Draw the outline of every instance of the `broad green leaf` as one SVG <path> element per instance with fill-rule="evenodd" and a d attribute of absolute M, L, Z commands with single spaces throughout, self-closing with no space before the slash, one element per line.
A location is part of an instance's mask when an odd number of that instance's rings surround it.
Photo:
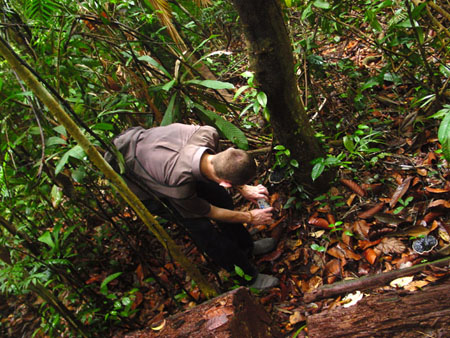
<path fill-rule="evenodd" d="M 176 93 L 174 94 L 173 94 L 168 105 L 163 118 L 160 125 L 163 126 L 165 126 L 175 122 L 176 109 L 174 109 L 177 93 Z"/>
<path fill-rule="evenodd" d="M 329 4 L 327 1 L 321 0 L 317 0 L 315 1 L 314 1 L 313 5 L 318 8 L 324 9 L 328 9 L 331 8 L 330 2 Z"/>
<path fill-rule="evenodd" d="M 371 77 L 361 88 L 361 92 L 367 89 L 371 88 L 380 84 L 380 79 L 377 77 Z"/>
<path fill-rule="evenodd" d="M 157 61 L 153 58 L 147 55 L 143 55 L 143 56 L 138 57 L 138 60 L 147 62 L 165 74 L 167 77 L 172 78 L 172 77 L 166 69 Z"/>
<path fill-rule="evenodd" d="M 61 158 L 56 165 L 55 170 L 55 175 L 57 175 L 63 169 L 67 162 L 69 158 L 69 155 L 67 151 Z"/>
<path fill-rule="evenodd" d="M 265 93 L 263 92 L 259 92 L 257 95 L 257 100 L 259 103 L 263 108 L 266 107 L 267 103 L 267 97 Z"/>
<path fill-rule="evenodd" d="M 234 85 L 230 83 L 226 82 L 219 81 L 213 80 L 189 80 L 191 81 L 187 81 L 184 83 L 190 84 L 194 84 L 199 85 L 204 87 L 218 90 L 225 89 L 233 89 Z"/>
<path fill-rule="evenodd" d="M 68 151 L 69 156 L 73 157 L 74 158 L 82 160 L 83 159 L 87 156 L 86 155 L 82 147 L 78 145 L 77 145 Z"/>
<path fill-rule="evenodd" d="M 450 78 L 450 66 L 442 65 L 439 66 L 439 72 L 440 70 L 441 74 L 448 78 Z"/>
<path fill-rule="evenodd" d="M 312 180 L 315 181 L 323 172 L 325 168 L 325 166 L 324 162 L 319 162 L 314 165 L 312 169 L 311 176 Z"/>
<path fill-rule="evenodd" d="M 343 143 L 345 147 L 349 152 L 353 152 L 355 148 L 354 143 L 352 137 L 346 135 L 346 136 L 343 137 Z"/>
<path fill-rule="evenodd" d="M 58 137 L 53 136 L 46 140 L 46 146 L 49 147 L 53 145 L 65 145 L 68 143 L 65 140 L 59 137 Z"/>
<path fill-rule="evenodd" d="M 198 104 L 194 103 L 194 105 L 200 113 L 201 117 L 209 123 L 214 125 L 225 137 L 231 141 L 240 148 L 245 150 L 248 149 L 248 143 L 247 139 L 245 135 L 241 130 L 231 123 L 215 113 L 209 110 Z"/>
<path fill-rule="evenodd" d="M 54 131 L 67 137 L 67 132 L 64 126 L 60 125 L 52 129 L 54 130 Z"/>
<path fill-rule="evenodd" d="M 78 167 L 78 168 L 73 171 L 72 170 L 71 176 L 74 180 L 74 181 L 78 183 L 82 183 L 82 182 L 87 175 L 84 167 Z"/>
<path fill-rule="evenodd" d="M 113 280 L 119 277 L 122 273 L 123 272 L 118 272 L 113 274 L 112 274 L 106 277 L 102 282 L 100 286 L 100 291 L 104 294 L 108 293 L 107 292 L 107 284 L 111 282 Z"/>
<path fill-rule="evenodd" d="M 50 232 L 48 231 L 47 231 L 37 239 L 39 240 L 39 241 L 44 243 L 48 245 L 53 249 L 55 248 L 55 244 L 52 237 Z"/>
<path fill-rule="evenodd" d="M 442 146 L 442 150 L 444 157 L 448 160 L 446 161 L 450 161 L 450 113 L 447 113 L 446 117 L 443 119 L 440 125 L 438 133 L 438 138 Z"/>
<path fill-rule="evenodd" d="M 64 154 L 61 158 L 56 165 L 55 170 L 55 175 L 57 175 L 63 168 L 66 164 L 70 157 L 76 158 L 82 160 L 86 155 L 83 149 L 78 144 Z"/>
<path fill-rule="evenodd" d="M 62 201 L 63 196 L 62 189 L 56 185 L 53 185 L 51 192 L 51 198 L 52 204 L 54 208 L 57 208 Z"/>
<path fill-rule="evenodd" d="M 96 123 L 92 128 L 92 129 L 99 130 L 107 130 L 109 131 L 114 129 L 114 128 L 113 124 L 109 123 Z"/>
<path fill-rule="evenodd" d="M 172 88 L 176 81 L 176 79 L 172 79 L 172 80 L 168 82 L 163 86 L 162 85 L 162 90 L 167 91 L 168 91 Z"/>
<path fill-rule="evenodd" d="M 242 93 L 243 92 L 250 87 L 246 85 L 242 86 L 241 86 L 236 92 L 233 98 L 233 100 L 237 100 L 235 99 L 240 96 Z"/>

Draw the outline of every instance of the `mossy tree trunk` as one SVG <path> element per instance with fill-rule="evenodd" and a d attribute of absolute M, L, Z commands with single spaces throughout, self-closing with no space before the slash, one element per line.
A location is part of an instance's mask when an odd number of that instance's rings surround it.
<path fill-rule="evenodd" d="M 294 70 L 294 60 L 288 32 L 283 18 L 283 14 L 278 0 L 232 0 L 239 14 L 248 45 L 248 51 L 252 69 L 255 73 L 255 78 L 261 91 L 265 93 L 268 99 L 267 106 L 269 110 L 275 138 L 281 144 L 290 150 L 291 156 L 299 162 L 300 167 L 295 174 L 295 179 L 313 193 L 322 192 L 326 190 L 334 174 L 330 172 L 324 173 L 314 183 L 311 178 L 311 160 L 320 157 L 324 157 L 325 153 L 315 136 L 301 100 Z"/>

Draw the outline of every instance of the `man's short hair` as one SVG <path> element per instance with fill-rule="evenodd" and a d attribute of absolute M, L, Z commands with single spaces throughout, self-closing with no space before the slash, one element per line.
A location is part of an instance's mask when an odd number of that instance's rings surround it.
<path fill-rule="evenodd" d="M 246 152 L 242 150 L 233 148 L 230 148 L 226 150 L 216 154 L 212 160 L 212 164 L 216 174 L 220 178 L 228 181 L 235 186 L 246 184 L 256 175 L 256 164 L 254 159 Z"/>

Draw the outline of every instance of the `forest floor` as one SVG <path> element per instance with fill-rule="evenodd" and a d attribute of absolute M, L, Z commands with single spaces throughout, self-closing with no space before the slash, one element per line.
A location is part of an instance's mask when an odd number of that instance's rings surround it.
<path fill-rule="evenodd" d="M 257 238 L 272 236 L 277 239 L 277 248 L 271 253 L 257 259 L 256 263 L 260 271 L 277 276 L 281 282 L 279 286 L 255 296 L 272 316 L 282 332 L 290 338 L 306 323 L 306 316 L 334 307 L 342 306 L 345 302 L 341 297 L 323 300 L 308 304 L 303 301 L 304 294 L 326 284 L 407 267 L 449 255 L 450 233 L 450 179 L 448 165 L 441 157 L 437 134 L 437 120 L 423 118 L 419 109 L 408 111 L 411 87 L 387 84 L 378 88 L 373 98 L 369 112 L 363 115 L 349 110 L 347 104 L 334 95 L 327 111 L 323 110 L 315 117 L 343 124 L 342 132 L 351 136 L 352 145 L 329 139 L 329 154 L 336 156 L 342 152 L 348 154 L 338 172 L 338 177 L 328 192 L 311 200 L 296 200 L 298 207 L 284 208 L 293 196 L 291 192 L 295 185 L 287 179 L 276 184 L 269 182 L 270 172 L 276 157 L 275 153 L 258 154 L 259 169 L 259 181 L 269 188 L 271 205 L 276 209 L 276 222 L 270 225 L 249 227 L 249 231 Z M 141 242 L 151 246 L 154 256 L 163 257 L 164 264 L 155 259 L 150 262 L 152 271 L 163 283 L 148 278 L 148 271 L 133 259 L 134 255 L 120 240 L 109 243 L 120 258 L 126 271 L 134 272 L 132 282 L 140 289 L 135 295 L 133 307 L 137 312 L 131 319 L 131 324 L 121 324 L 111 328 L 111 335 L 148 327 L 165 317 L 189 308 L 204 300 L 198 289 L 177 265 L 172 263 L 149 233 L 147 238 L 140 238 Z M 3 325 L 9 322 L 7 336 L 30 336 L 39 321 L 38 314 L 33 310 L 40 301 L 30 297 L 18 300 L 8 299 L 0 304 Z M 385 286 L 371 292 L 382 292 L 387 289 L 400 288 L 415 291 L 433 283 L 448 275 L 447 269 L 425 271 L 395 284 Z M 169 226 L 171 234 L 189 256 L 214 283 L 218 280 L 215 270 L 197 251 L 182 230 Z M 346 44 L 337 56 L 326 50 L 323 57 L 345 57 L 351 59 L 362 68 L 378 67 L 376 55 L 365 54 L 360 40 Z M 99 283 L 111 272 L 95 271 L 86 283 Z M 225 281 L 226 274 L 220 272 L 222 282 L 221 290 L 225 291 L 236 286 L 232 277 Z M 174 279 L 185 283 L 185 290 L 164 290 L 163 284 L 171 286 Z M 237 210 L 248 210 L 255 207 L 235 195 Z M 250 130 L 248 134 L 258 141 L 259 130 Z M 253 150 L 268 144 L 253 142 Z M 130 289 L 130 285 L 123 285 L 123 289 Z M 122 287 L 112 282 L 111 287 Z M 367 152 L 375 147 L 380 150 Z M 123 214 L 135 220 L 131 214 Z"/>

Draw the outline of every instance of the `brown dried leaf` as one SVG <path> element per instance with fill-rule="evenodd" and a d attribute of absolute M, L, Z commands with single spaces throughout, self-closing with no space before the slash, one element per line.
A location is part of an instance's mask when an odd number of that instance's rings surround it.
<path fill-rule="evenodd" d="M 450 188 L 439 188 L 425 187 L 425 188 L 428 192 L 435 193 L 446 193 L 450 191 Z"/>
<path fill-rule="evenodd" d="M 416 237 L 429 234 L 431 230 L 419 224 L 413 227 L 409 228 L 405 230 L 405 233 L 410 236 Z"/>
<path fill-rule="evenodd" d="M 327 253 L 332 256 L 336 258 L 341 259 L 345 258 L 345 253 L 339 245 L 335 246 L 334 246 L 327 250 Z"/>
<path fill-rule="evenodd" d="M 289 318 L 289 323 L 292 325 L 294 325 L 302 321 L 305 321 L 306 319 L 306 317 L 298 311 L 294 311 L 294 312 Z"/>
<path fill-rule="evenodd" d="M 347 246 L 345 245 L 344 244 L 341 248 L 345 253 L 346 258 L 351 259 L 358 261 L 362 258 L 361 255 L 360 255 L 356 253 Z"/>
<path fill-rule="evenodd" d="M 329 230 L 330 230 L 329 223 L 326 219 L 314 217 L 311 217 L 308 221 L 309 224 L 319 227 Z"/>
<path fill-rule="evenodd" d="M 358 246 L 363 250 L 367 249 L 368 248 L 376 245 L 380 243 L 381 241 L 381 239 L 379 239 L 375 241 L 369 241 L 363 240 L 365 241 L 359 240 L 358 242 Z"/>
<path fill-rule="evenodd" d="M 405 290 L 411 291 L 415 291 L 422 288 L 430 283 L 426 282 L 428 281 L 421 280 L 417 280 L 419 281 L 413 281 L 404 287 Z"/>
<path fill-rule="evenodd" d="M 363 197 L 365 196 L 365 192 L 356 182 L 346 179 L 341 179 L 340 181 L 354 192 Z"/>
<path fill-rule="evenodd" d="M 406 250 L 406 246 L 399 240 L 395 238 L 390 238 L 386 237 L 381 240 L 381 242 L 375 247 L 379 250 L 385 254 L 389 254 L 394 253 L 399 254 L 405 251 Z"/>
<path fill-rule="evenodd" d="M 373 216 L 379 221 L 388 224 L 397 225 L 405 221 L 403 218 L 387 213 L 378 213 Z"/>
<path fill-rule="evenodd" d="M 439 207 L 450 208 L 450 201 L 442 199 L 441 199 L 431 202 L 428 206 L 428 208 Z"/>
<path fill-rule="evenodd" d="M 366 221 L 364 220 L 357 220 L 353 225 L 353 231 L 362 237 L 362 238 L 367 239 L 369 233 L 370 227 Z"/>
<path fill-rule="evenodd" d="M 436 218 L 444 214 L 442 213 L 444 212 L 437 211 L 434 211 L 427 213 L 424 217 L 423 221 L 428 224 L 429 223 L 433 221 Z"/>
<path fill-rule="evenodd" d="M 371 248 L 369 248 L 364 251 L 364 256 L 368 262 L 372 265 L 375 263 L 377 257 L 377 253 Z"/>
<path fill-rule="evenodd" d="M 411 181 L 413 178 L 412 176 L 408 176 L 397 188 L 392 197 L 389 204 L 390 204 L 391 209 L 396 204 L 401 197 L 403 197 L 409 188 Z"/>
<path fill-rule="evenodd" d="M 325 267 L 325 271 L 327 272 L 327 281 L 329 284 L 333 283 L 336 279 L 338 277 L 341 275 L 341 261 L 337 259 L 332 259 L 327 263 Z"/>
<path fill-rule="evenodd" d="M 384 202 L 380 202 L 382 203 L 379 203 L 373 207 L 363 212 L 358 215 L 359 218 L 365 219 L 369 218 L 373 216 L 377 213 L 383 208 L 384 204 Z"/>

